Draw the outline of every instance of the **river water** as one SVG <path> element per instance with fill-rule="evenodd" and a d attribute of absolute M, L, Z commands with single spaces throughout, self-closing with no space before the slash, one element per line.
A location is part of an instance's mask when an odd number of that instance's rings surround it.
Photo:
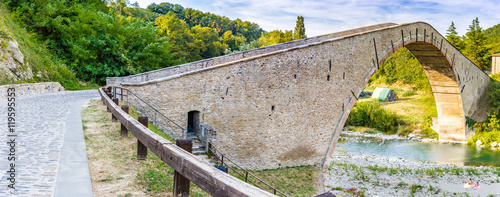
<path fill-rule="evenodd" d="M 346 151 L 352 154 L 365 154 L 404 158 L 413 160 L 424 161 L 441 164 L 449 164 L 473 166 L 495 166 L 500 167 L 500 149 L 496 148 L 484 148 L 469 146 L 461 144 L 441 143 L 427 143 L 410 140 L 383 140 L 375 138 L 347 136 L 342 135 L 337 144 L 336 150 Z"/>

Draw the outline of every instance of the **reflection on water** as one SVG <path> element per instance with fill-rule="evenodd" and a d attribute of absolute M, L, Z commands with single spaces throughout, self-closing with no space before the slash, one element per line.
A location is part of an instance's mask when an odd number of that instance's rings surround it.
<path fill-rule="evenodd" d="M 372 138 L 366 138 L 347 136 L 342 136 L 337 145 L 335 150 L 342 150 L 351 153 L 358 153 L 397 157 L 443 164 L 470 165 L 477 166 L 500 166 L 500 150 L 496 148 L 487 148 L 471 147 L 461 144 L 424 143 L 408 140 L 383 140 Z"/>

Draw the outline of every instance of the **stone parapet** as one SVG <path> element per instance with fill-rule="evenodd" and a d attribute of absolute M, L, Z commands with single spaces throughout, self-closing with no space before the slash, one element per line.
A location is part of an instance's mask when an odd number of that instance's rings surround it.
<path fill-rule="evenodd" d="M 15 94 L 16 97 L 40 94 L 52 92 L 63 91 L 65 90 L 63 86 L 61 86 L 59 82 L 43 82 L 41 83 L 34 83 L 16 84 L 4 85 L 0 86 L 0 92 L 2 92 L 2 94 L 0 94 L 0 101 L 5 99 L 7 98 L 7 94 L 6 93 L 9 88 L 15 88 Z"/>

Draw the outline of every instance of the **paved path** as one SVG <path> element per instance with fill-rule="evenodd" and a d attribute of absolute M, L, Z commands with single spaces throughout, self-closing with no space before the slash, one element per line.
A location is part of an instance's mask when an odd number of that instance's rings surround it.
<path fill-rule="evenodd" d="M 0 155 L 0 173 L 2 177 L 0 181 L 0 196 L 92 196 L 92 192 L 86 154 L 81 125 L 80 111 L 83 104 L 91 98 L 98 98 L 98 93 L 95 89 L 87 91 L 69 91 L 22 97 L 16 98 L 16 127 L 17 133 L 15 151 L 17 157 L 15 163 L 15 189 L 8 188 L 9 180 L 6 179 L 12 174 L 7 172 L 11 163 L 7 158 L 10 151 L 8 142 L 7 111 L 7 100 L 0 100 Z"/>

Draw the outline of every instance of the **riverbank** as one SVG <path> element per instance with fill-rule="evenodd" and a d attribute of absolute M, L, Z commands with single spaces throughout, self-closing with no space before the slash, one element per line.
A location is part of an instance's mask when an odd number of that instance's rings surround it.
<path fill-rule="evenodd" d="M 491 195 L 496 196 L 500 196 L 500 167 L 478 167 L 458 166 L 447 164 L 439 164 L 415 161 L 396 157 L 387 157 L 363 154 L 352 154 L 342 151 L 335 151 L 332 164 L 330 166 L 325 184 L 325 191 L 331 191 L 335 194 L 346 195 L 350 192 L 355 193 L 359 196 L 463 196 L 486 196 Z M 463 181 L 467 181 L 471 179 L 475 182 L 479 181 L 480 185 L 479 189 L 464 188 Z"/>

